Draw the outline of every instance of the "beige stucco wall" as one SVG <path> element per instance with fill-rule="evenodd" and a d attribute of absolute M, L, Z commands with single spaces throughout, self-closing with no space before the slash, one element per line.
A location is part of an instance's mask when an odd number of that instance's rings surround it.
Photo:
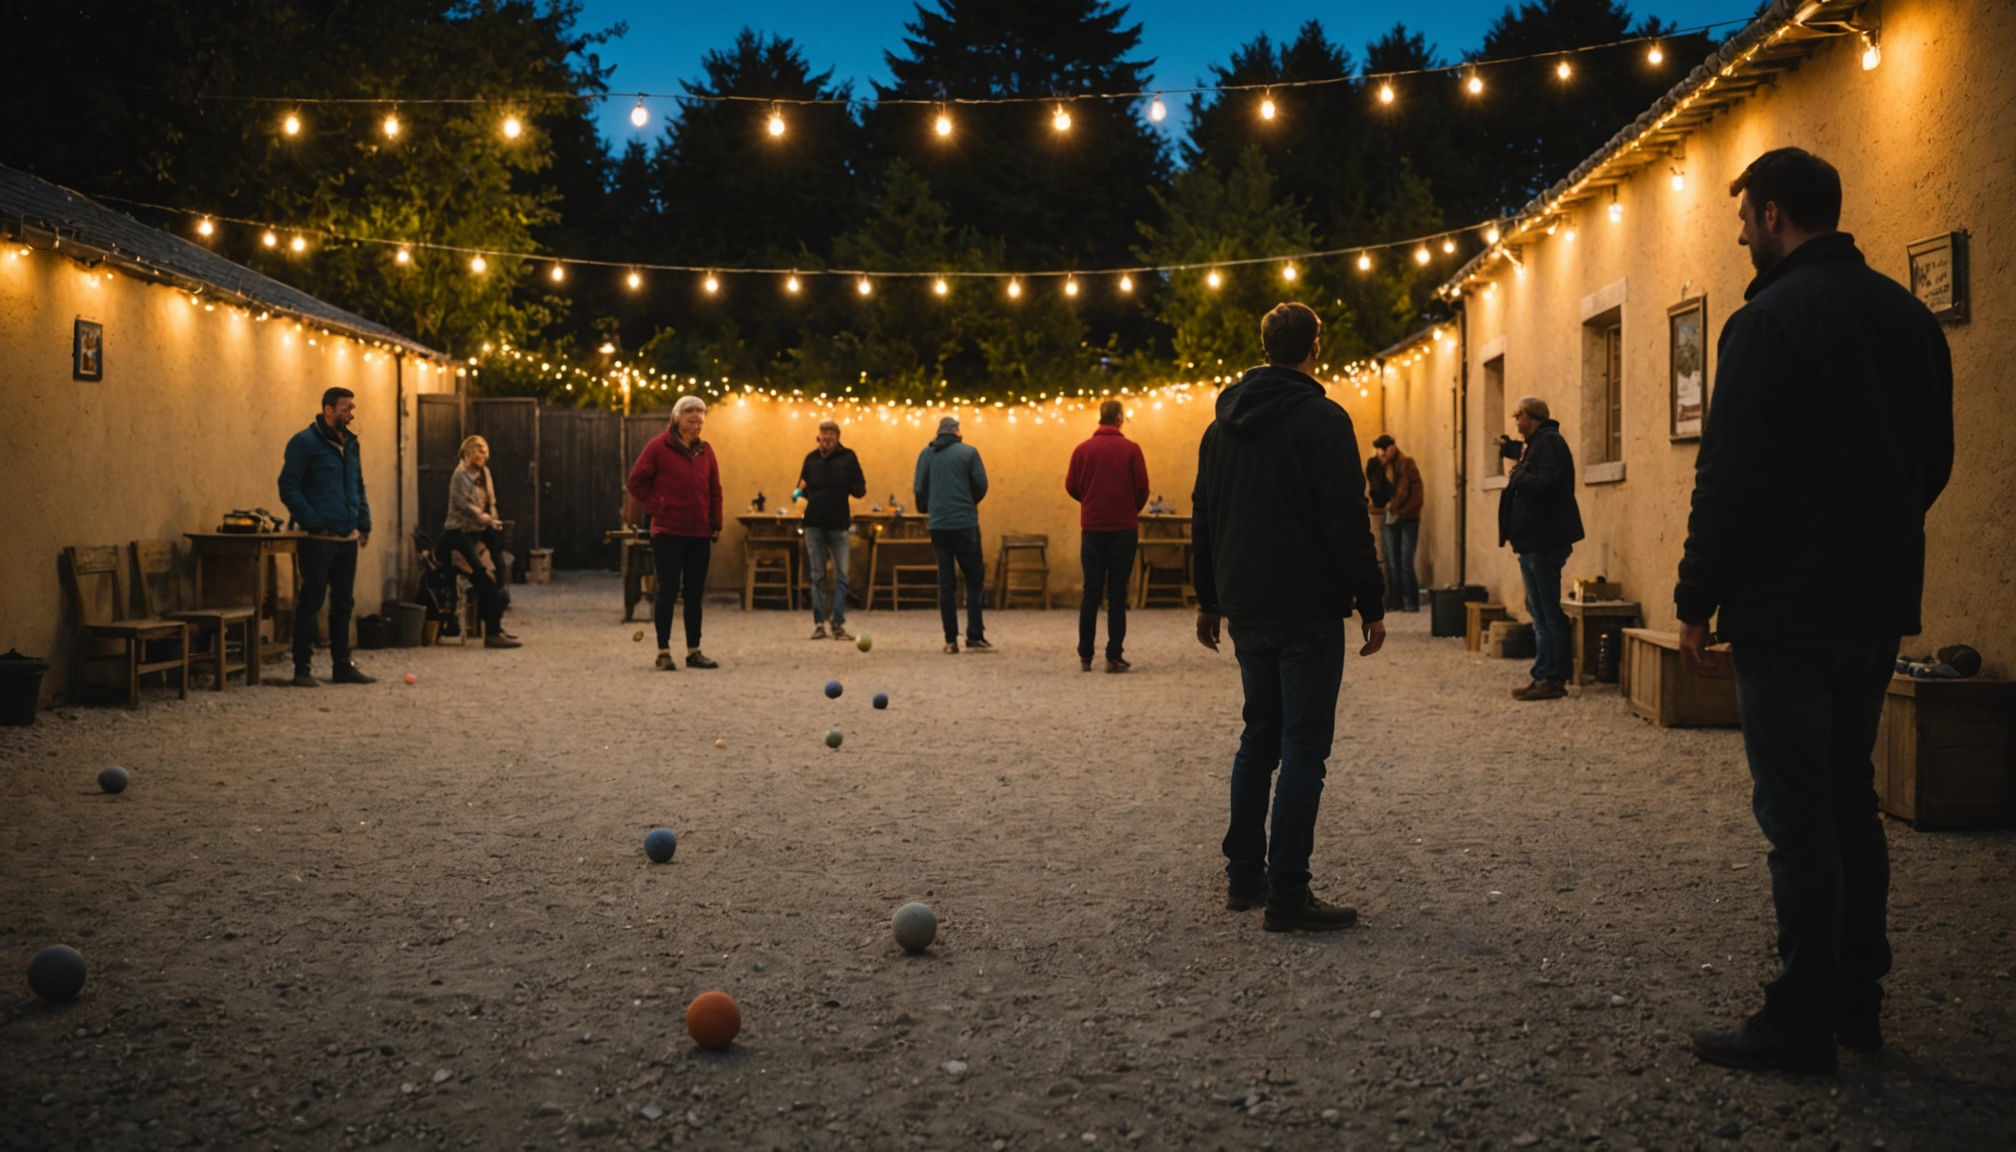
<path fill-rule="evenodd" d="M 1576 209 L 1556 235 L 1525 244 L 1522 275 L 1498 263 L 1494 291 L 1472 290 L 1465 299 L 1469 359 L 1469 577 L 1511 605 L 1523 600 L 1514 557 L 1496 544 L 1496 491 L 1485 488 L 1483 466 L 1510 407 L 1486 410 L 1481 367 L 1493 341 L 1503 340 L 1507 402 L 1529 392 L 1548 399 L 1581 465 L 1589 458 L 1584 412 L 1582 306 L 1598 294 L 1622 292 L 1626 479 L 1577 489 L 1588 535 L 1568 564 L 1567 577 L 1607 574 L 1644 605 L 1649 625 L 1674 627 L 1671 593 L 1684 536 L 1696 444 L 1669 441 L 1667 308 L 1688 296 L 1706 294 L 1711 338 L 1738 306 L 1752 274 L 1726 185 L 1755 156 L 1776 146 L 1805 146 L 1838 166 L 1844 181 L 1843 229 L 1854 234 L 1873 268 L 1907 281 L 1906 243 L 1951 230 L 1970 231 L 1972 318 L 1946 328 L 1955 370 L 1956 461 L 1953 482 L 1929 516 L 1923 649 L 1961 640 L 1978 646 L 1996 674 L 2016 673 L 2016 454 L 2007 447 L 2016 426 L 2016 229 L 2009 179 L 2016 166 L 2016 70 L 2006 66 L 2016 47 L 2016 25 L 1994 1 L 1885 0 L 1880 67 L 1863 71 L 1859 43 L 1845 38 L 1823 43 L 1805 63 L 1697 131 L 1670 165 L 1686 175 L 1684 190 L 1672 189 L 1668 163 L 1655 164 L 1618 188 L 1622 219 L 1610 221 L 1607 198 Z M 1391 430 L 1404 442 L 1435 439 L 1432 398 L 1446 395 L 1455 373 L 1425 361 L 1402 372 Z M 1433 522 L 1424 528 L 1423 550 L 1444 545 Z M 1826 573 L 1787 573 L 1789 579 L 1826 579 Z"/>
<path fill-rule="evenodd" d="M 11 647 L 56 663 L 44 684 L 45 700 L 67 688 L 73 626 L 62 590 L 60 555 L 66 545 L 119 544 L 143 538 L 182 541 L 183 532 L 214 530 L 222 514 L 236 507 L 263 507 L 285 516 L 276 486 L 286 439 L 314 419 L 323 389 L 340 385 L 356 392 L 366 474 L 376 531 L 362 559 L 356 590 L 360 611 L 375 611 L 397 583 L 400 532 L 395 431 L 401 367 L 387 351 L 277 319 L 261 322 L 221 305 L 212 311 L 191 303 L 188 293 L 82 265 L 57 253 L 13 249 L 0 259 L 0 461 L 0 506 L 6 509 L 5 547 L 0 549 L 0 649 Z M 102 382 L 71 379 L 72 320 L 80 317 L 104 324 L 106 365 Z M 410 357 L 403 365 L 409 398 L 424 377 Z M 414 507 L 409 483 L 405 507 Z"/>
<path fill-rule="evenodd" d="M 1459 488 L 1456 481 L 1457 413 L 1462 353 L 1458 324 L 1450 321 L 1393 352 L 1386 363 L 1360 375 L 1368 390 L 1377 389 L 1376 427 L 1361 426 L 1361 450 L 1369 455 L 1370 441 L 1383 431 L 1394 436 L 1397 447 L 1417 461 L 1426 494 L 1416 558 L 1417 572 L 1423 589 L 1456 584 L 1461 564 L 1458 549 Z"/>

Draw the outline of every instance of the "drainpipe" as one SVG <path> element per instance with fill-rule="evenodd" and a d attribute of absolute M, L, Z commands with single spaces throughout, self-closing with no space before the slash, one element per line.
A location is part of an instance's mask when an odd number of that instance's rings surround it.
<path fill-rule="evenodd" d="M 1456 457 L 1454 470 L 1456 497 L 1456 534 L 1457 586 L 1467 585 L 1467 522 L 1468 488 L 1467 484 L 1469 351 L 1467 301 L 1467 292 L 1454 302 L 1458 320 L 1459 372 L 1456 419 Z"/>
<path fill-rule="evenodd" d="M 396 560 L 395 567 L 398 595 L 404 597 L 406 590 L 406 543 L 409 537 L 404 516 L 404 500 L 406 451 L 405 446 L 406 404 L 403 381 L 404 351 L 394 352 L 395 376 L 395 486 L 396 490 L 395 507 L 397 537 L 394 546 Z"/>

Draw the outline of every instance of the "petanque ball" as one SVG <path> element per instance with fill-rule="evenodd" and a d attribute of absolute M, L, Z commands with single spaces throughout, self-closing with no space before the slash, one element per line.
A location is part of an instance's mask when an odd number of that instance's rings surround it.
<path fill-rule="evenodd" d="M 644 849 L 648 858 L 655 863 L 666 863 L 672 859 L 676 851 L 677 842 L 676 835 L 670 830 L 661 828 L 654 830 L 647 835 L 644 842 Z"/>
<path fill-rule="evenodd" d="M 29 963 L 27 975 L 30 988 L 45 1000 L 53 1002 L 66 1002 L 74 1000 L 85 984 L 87 972 L 85 960 L 77 951 L 66 946 L 56 945 L 41 950 Z"/>
<path fill-rule="evenodd" d="M 912 902 L 899 908 L 892 919 L 892 933 L 897 943 L 909 954 L 919 954 L 929 947 L 935 940 L 938 924 L 937 917 L 931 908 L 921 903 Z"/>
<path fill-rule="evenodd" d="M 129 772 L 122 767 L 114 765 L 103 768 L 96 779 L 102 791 L 109 794 L 117 794 L 123 792 L 130 782 Z"/>
<path fill-rule="evenodd" d="M 841 746 L 843 739 L 841 731 L 837 729 L 830 729 L 825 736 L 825 742 L 826 746 L 832 749 L 837 749 Z"/>
<path fill-rule="evenodd" d="M 843 687 L 839 681 L 835 680 L 829 680 L 826 684 L 824 688 L 825 695 L 830 699 L 837 698 L 842 695 Z"/>
<path fill-rule="evenodd" d="M 883 692 L 876 692 L 872 698 L 872 706 L 878 710 L 887 709 L 889 702 L 889 698 L 887 694 Z"/>
<path fill-rule="evenodd" d="M 645 631 L 639 628 L 633 635 L 633 642 L 637 642 L 641 643 L 645 637 Z"/>
<path fill-rule="evenodd" d="M 731 1044 L 739 1033 L 741 1018 L 739 1007 L 733 998 L 721 991 L 708 991 L 697 996 L 689 1005 L 686 1015 L 686 1025 L 690 1036 L 699 1047 L 708 1050 L 720 1050 Z"/>
<path fill-rule="evenodd" d="M 862 652 L 867 652 L 871 650 L 873 645 L 872 637 L 864 634 L 858 637 L 856 641 L 856 647 Z"/>
<path fill-rule="evenodd" d="M 417 681 L 416 674 L 408 673 L 403 676 L 404 682 L 408 685 L 414 685 Z"/>
<path fill-rule="evenodd" d="M 717 738 L 713 745 L 718 749 L 725 749 L 727 745 L 725 738 Z"/>

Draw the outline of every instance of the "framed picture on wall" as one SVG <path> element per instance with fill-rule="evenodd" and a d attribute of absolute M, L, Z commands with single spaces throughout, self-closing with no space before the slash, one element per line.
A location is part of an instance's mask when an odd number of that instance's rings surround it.
<path fill-rule="evenodd" d="M 1677 441 L 1699 438 L 1704 424 L 1708 399 L 1708 350 L 1705 296 L 1697 296 L 1682 301 L 1669 309 L 1669 352 L 1670 438 Z"/>
<path fill-rule="evenodd" d="M 100 381 L 103 377 L 103 327 L 101 323 L 78 318 L 74 321 L 73 338 L 73 379 L 89 381 Z"/>

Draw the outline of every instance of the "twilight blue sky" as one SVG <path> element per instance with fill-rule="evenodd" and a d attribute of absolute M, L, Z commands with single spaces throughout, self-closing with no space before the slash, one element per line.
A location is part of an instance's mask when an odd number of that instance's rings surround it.
<path fill-rule="evenodd" d="M 867 81 L 888 79 L 881 52 L 900 48 L 904 24 L 915 12 L 914 0 L 768 0 L 752 4 L 701 3 L 694 0 L 585 0 L 582 27 L 593 30 L 626 21 L 629 34 L 601 49 L 604 60 L 619 65 L 611 80 L 612 93 L 676 91 L 679 80 L 696 78 L 704 51 L 727 45 L 742 27 L 793 38 L 816 71 L 832 67 L 836 78 L 854 78 L 857 95 L 871 92 Z M 1223 0 L 1138 0 L 1129 7 L 1130 19 L 1145 26 L 1141 56 L 1154 58 L 1157 83 L 1177 88 L 1208 78 L 1208 66 L 1263 31 L 1278 40 L 1288 38 L 1309 18 L 1321 20 L 1330 36 L 1362 59 L 1363 46 L 1403 19 L 1412 30 L 1424 32 L 1446 61 L 1478 45 L 1489 22 L 1506 8 L 1506 0 L 1438 0 L 1410 5 L 1344 0 L 1295 0 L 1252 8 Z M 1754 0 L 1626 0 L 1634 18 L 1649 14 L 1684 27 L 1748 17 L 1756 7 Z M 634 129 L 627 118 L 635 99 L 607 101 L 601 120 L 602 131 L 618 148 L 630 140 L 655 138 L 671 105 L 658 100 L 647 128 Z M 1181 132 L 1181 105 L 1172 99 L 1165 130 Z"/>

